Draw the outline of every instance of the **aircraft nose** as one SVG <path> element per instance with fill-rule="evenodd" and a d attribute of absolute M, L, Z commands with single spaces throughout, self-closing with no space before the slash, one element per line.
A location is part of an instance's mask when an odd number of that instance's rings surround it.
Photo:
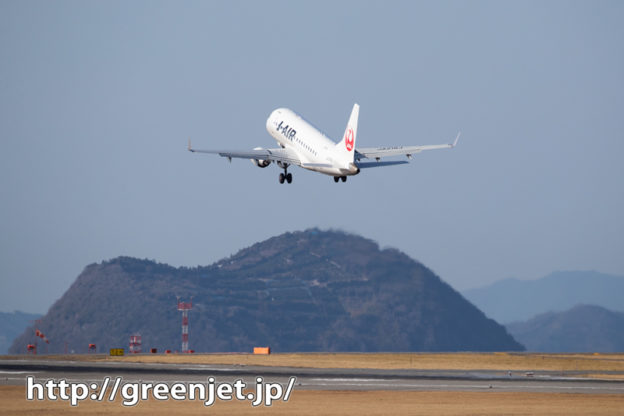
<path fill-rule="evenodd" d="M 278 117 L 281 113 L 280 109 L 276 109 L 271 113 L 267 119 L 266 126 L 267 130 L 270 132 L 274 129 L 277 122 Z"/>
<path fill-rule="evenodd" d="M 266 128 L 269 133 L 271 132 L 275 118 L 277 110 L 274 110 L 269 116 L 267 119 L 266 124 Z"/>

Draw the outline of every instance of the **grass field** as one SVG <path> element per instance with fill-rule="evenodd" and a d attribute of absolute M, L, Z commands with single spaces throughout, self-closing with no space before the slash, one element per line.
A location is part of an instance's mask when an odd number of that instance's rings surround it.
<path fill-rule="evenodd" d="M 295 391 L 289 402 L 277 402 L 270 407 L 252 407 L 249 402 L 217 402 L 213 407 L 204 407 L 201 402 L 181 401 L 147 401 L 130 408 L 122 406 L 120 402 L 82 402 L 74 409 L 67 402 L 39 401 L 25 401 L 24 386 L 0 386 L 0 415 L 60 415 L 71 414 L 98 415 L 158 415 L 162 414 L 207 415 L 358 415 L 563 415 L 622 415 L 624 411 L 624 395 L 598 395 L 531 393 L 469 392 L 444 392 L 350 391 Z"/>
<path fill-rule="evenodd" d="M 130 408 L 122 406 L 119 402 L 81 402 L 77 408 L 71 408 L 66 401 L 26 401 L 24 386 L 0 386 L 0 415 L 125 414 L 145 415 L 174 414 L 196 415 L 215 414 L 244 415 L 286 414 L 309 415 L 329 414 L 334 415 L 599 415 L 624 415 L 624 395 L 605 394 L 544 393 L 487 391 L 483 392 L 405 391 L 323 391 L 295 390 L 289 402 L 275 402 L 272 407 L 252 407 L 249 402 L 217 402 L 214 406 L 206 408 L 199 401 L 157 401 L 152 399 Z M 478 353 L 418 354 L 414 353 L 394 354 L 309 353 L 305 354 L 272 354 L 267 356 L 248 354 L 163 354 L 111 357 L 103 355 L 40 356 L 36 358 L 55 360 L 150 362 L 168 363 L 219 364 L 332 368 L 419 369 L 428 370 L 474 370 L 587 372 L 591 376 L 616 378 L 624 376 L 624 354 L 552 354 Z"/>
<path fill-rule="evenodd" d="M 154 354 L 128 355 L 121 357 L 112 357 L 102 354 L 98 355 L 38 356 L 45 359 L 63 360 L 123 361 L 128 362 L 210 364 L 277 366 L 320 368 L 356 368 L 446 370 L 490 370 L 513 371 L 577 371 L 590 372 L 603 377 L 618 378 L 624 375 L 624 354 L 541 354 L 519 353 L 356 353 L 312 353 L 296 354 L 280 353 L 268 355 L 238 354 Z M 622 372 L 623 374 L 607 374 L 610 372 Z"/>
<path fill-rule="evenodd" d="M 233 355 L 195 355 L 181 354 L 170 356 L 157 355 L 125 356 L 124 360 L 143 362 L 163 362 L 214 363 L 253 365 L 329 368 L 368 368 L 391 369 L 424 369 L 439 370 L 443 369 L 472 370 L 538 370 L 561 371 L 624 371 L 624 354 L 595 355 L 591 354 L 525 354 L 503 353 L 463 353 L 441 354 L 416 354 L 412 353 L 396 354 L 354 354 L 350 353 L 336 354 L 329 353 L 319 354 L 311 353 L 309 354 L 274 354 L 266 356 L 249 354 Z"/>

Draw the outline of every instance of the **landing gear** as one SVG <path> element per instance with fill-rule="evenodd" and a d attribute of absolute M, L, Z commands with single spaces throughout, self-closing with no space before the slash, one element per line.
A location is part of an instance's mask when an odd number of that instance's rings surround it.
<path fill-rule="evenodd" d="M 337 183 L 340 181 L 338 180 L 342 180 L 342 182 L 346 182 L 347 178 L 346 176 L 334 176 L 334 182 Z"/>
<path fill-rule="evenodd" d="M 342 182 L 346 182 L 347 178 L 346 176 L 342 176 L 341 178 Z"/>
<path fill-rule="evenodd" d="M 279 178 L 280 185 L 281 183 L 282 185 L 285 181 L 290 184 L 292 181 L 292 174 L 287 172 L 286 168 L 284 168 L 284 173 L 280 173 Z"/>
<path fill-rule="evenodd" d="M 334 182 L 337 183 L 339 182 L 340 177 L 336 176 L 334 176 Z"/>

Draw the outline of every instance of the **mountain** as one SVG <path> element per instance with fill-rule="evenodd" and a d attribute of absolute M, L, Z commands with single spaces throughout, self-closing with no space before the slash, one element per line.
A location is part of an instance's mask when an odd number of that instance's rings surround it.
<path fill-rule="evenodd" d="M 539 315 L 527 321 L 508 324 L 507 328 L 510 333 L 530 351 L 545 352 L 624 352 L 624 313 L 611 311 L 602 307 L 591 305 L 579 305 L 567 311 L 558 313 L 550 312 Z"/>
<path fill-rule="evenodd" d="M 13 313 L 0 312 L 0 354 L 6 354 L 8 351 L 11 344 L 15 338 L 19 335 L 35 320 L 41 317 L 42 315 L 26 313 L 18 311 L 11 312 Z"/>
<path fill-rule="evenodd" d="M 371 240 L 337 231 L 311 230 L 287 233 L 256 244 L 210 266 L 190 268 L 176 268 L 152 261 L 121 257 L 86 267 L 69 289 L 42 319 L 42 329 L 50 340 L 50 352 L 62 352 L 65 341 L 74 352 L 85 352 L 89 343 L 96 343 L 100 352 L 113 347 L 127 347 L 130 334 L 141 333 L 144 348 L 179 350 L 181 342 L 181 315 L 176 308 L 176 294 L 188 301 L 192 295 L 193 308 L 189 313 L 189 348 L 203 352 L 226 351 L 249 351 L 255 346 L 270 346 L 275 352 L 318 351 L 483 351 L 524 349 L 499 324 L 491 320 L 427 268 L 396 249 L 381 249 Z M 32 330 L 28 330 L 10 347 L 13 353 L 23 352 L 26 344 L 32 339 Z"/>
<path fill-rule="evenodd" d="M 615 311 L 624 311 L 624 277 L 605 274 L 593 271 L 568 271 L 566 272 L 556 272 L 537 280 L 506 279 L 485 287 L 463 291 L 464 296 L 483 311 L 487 316 L 503 323 L 526 320 L 545 312 L 566 310 L 578 304 L 589 304 L 598 305 Z"/>

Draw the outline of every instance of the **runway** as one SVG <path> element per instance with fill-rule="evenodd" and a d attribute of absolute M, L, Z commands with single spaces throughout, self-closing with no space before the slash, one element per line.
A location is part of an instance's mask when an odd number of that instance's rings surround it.
<path fill-rule="evenodd" d="M 210 377 L 214 377 L 218 383 L 225 382 L 231 383 L 240 378 L 251 385 L 259 375 L 270 382 L 286 385 L 291 376 L 296 378 L 295 390 L 374 391 L 486 391 L 603 394 L 624 394 L 624 380 L 607 380 L 583 377 L 584 372 L 560 372 L 546 371 L 530 373 L 483 370 L 470 371 L 454 370 L 404 370 L 281 367 L 273 366 L 194 364 L 162 364 L 121 362 L 55 361 L 29 358 L 20 359 L 0 359 L 0 385 L 25 385 L 26 377 L 30 375 L 41 381 L 52 379 L 58 380 L 63 379 L 68 382 L 99 383 L 106 377 L 121 377 L 123 382 L 166 383 L 180 382 L 191 383 L 205 382 Z"/>

